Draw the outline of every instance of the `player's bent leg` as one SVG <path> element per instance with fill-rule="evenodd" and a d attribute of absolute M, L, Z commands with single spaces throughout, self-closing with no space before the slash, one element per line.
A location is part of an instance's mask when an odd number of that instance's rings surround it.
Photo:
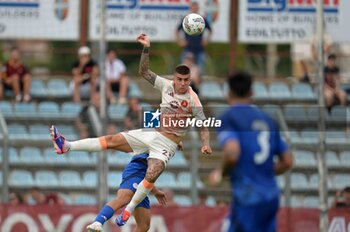
<path fill-rule="evenodd" d="M 87 228 L 86 228 L 88 232 L 98 232 L 102 231 L 103 227 L 103 224 L 110 219 L 113 215 L 115 211 L 117 211 L 126 205 L 131 199 L 134 193 L 134 192 L 128 189 L 119 189 L 115 198 L 109 202 L 102 208 L 92 224 L 88 225 Z"/>
<path fill-rule="evenodd" d="M 149 230 L 150 226 L 151 217 L 150 214 L 150 210 L 142 207 L 137 207 L 135 210 L 134 215 L 136 223 L 136 228 L 134 232 L 146 232 Z"/>
<path fill-rule="evenodd" d="M 51 135 L 54 146 L 58 154 L 66 153 L 69 151 L 82 151 L 95 152 L 102 151 L 108 149 L 113 149 L 125 152 L 132 152 L 131 148 L 124 136 L 121 134 L 112 135 L 104 136 L 97 138 L 91 138 L 79 140 L 71 142 L 67 141 L 64 136 L 60 134 L 55 126 L 52 126 L 50 130 L 51 130 Z"/>
<path fill-rule="evenodd" d="M 130 202 L 123 211 L 118 217 L 117 219 L 117 223 L 120 227 L 121 226 L 125 225 L 127 221 L 130 217 L 138 204 L 143 201 L 146 197 L 151 191 L 153 187 L 155 182 L 165 168 L 165 162 L 159 159 L 149 158 L 148 161 L 148 167 L 145 178 L 141 182 L 138 186 L 136 191 L 133 197 Z"/>

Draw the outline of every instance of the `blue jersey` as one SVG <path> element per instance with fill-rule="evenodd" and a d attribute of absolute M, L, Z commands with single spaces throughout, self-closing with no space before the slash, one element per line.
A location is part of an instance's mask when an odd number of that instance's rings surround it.
<path fill-rule="evenodd" d="M 240 155 L 237 164 L 231 169 L 229 173 L 233 190 L 234 201 L 242 205 L 250 205 L 272 200 L 279 197 L 279 190 L 275 178 L 274 167 L 274 163 L 273 159 L 275 155 L 280 155 L 287 151 L 287 146 L 280 134 L 277 123 L 270 117 L 256 107 L 251 105 L 235 105 L 221 115 L 222 125 L 218 130 L 218 138 L 219 142 L 222 147 L 230 140 L 235 140 L 239 142 L 240 146 Z"/>
<path fill-rule="evenodd" d="M 145 177 L 148 166 L 147 160 L 148 156 L 148 154 L 144 153 L 143 154 L 135 155 L 132 158 L 130 162 L 125 168 L 122 174 L 122 177 L 123 179 L 128 178 L 134 176 L 142 177 L 143 178 Z"/>

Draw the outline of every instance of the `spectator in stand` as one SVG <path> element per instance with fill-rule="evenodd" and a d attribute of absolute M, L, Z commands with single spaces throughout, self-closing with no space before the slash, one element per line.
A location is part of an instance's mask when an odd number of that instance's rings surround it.
<path fill-rule="evenodd" d="M 44 194 L 39 188 L 35 187 L 30 190 L 30 191 L 25 197 L 25 202 L 29 204 L 51 204 L 60 205 L 64 204 L 64 200 L 56 193 L 52 192 L 53 193 Z"/>
<path fill-rule="evenodd" d="M 97 91 L 97 87 L 98 69 L 97 63 L 91 59 L 91 52 L 89 47 L 84 46 L 79 48 L 78 53 L 79 58 L 73 65 L 72 72 L 73 76 L 73 80 L 72 85 L 74 91 L 73 94 L 73 99 L 75 103 L 80 103 L 81 99 L 81 91 L 90 91 L 90 97 Z"/>
<path fill-rule="evenodd" d="M 142 114 L 141 110 L 141 106 L 139 104 L 139 100 L 136 98 L 130 98 L 129 101 L 129 109 L 126 116 L 124 120 L 124 130 L 132 130 L 138 128 L 140 128 L 141 118 Z"/>
<path fill-rule="evenodd" d="M 332 207 L 335 208 L 350 208 L 350 186 L 348 186 L 343 189 L 344 190 L 337 191 Z M 340 201 L 339 198 L 342 198 Z"/>
<path fill-rule="evenodd" d="M 206 27 L 204 28 L 206 29 L 203 33 L 197 36 L 190 36 L 185 33 L 184 32 L 182 28 L 182 19 L 177 29 L 176 34 L 176 39 L 179 46 L 183 48 L 183 52 L 182 54 L 181 61 L 184 62 L 186 56 L 189 52 L 193 53 L 195 61 L 195 63 L 199 66 L 201 74 L 205 73 L 204 72 L 205 58 L 205 47 L 208 43 L 210 39 L 212 32 L 211 28 L 209 24 L 206 19 L 205 20 L 204 18 Z M 190 4 L 189 9 L 190 7 L 190 12 L 188 13 L 197 13 L 198 15 L 199 10 L 199 6 L 198 2 L 194 1 L 191 1 Z M 207 29 L 209 33 L 210 34 L 204 34 Z"/>
<path fill-rule="evenodd" d="M 2 84 L 0 86 L 0 99 L 2 99 L 4 94 L 4 89 L 10 89 L 14 92 L 16 101 L 19 102 L 22 100 L 22 96 L 21 92 L 23 92 L 23 101 L 28 103 L 31 99 L 30 92 L 31 76 L 28 70 L 24 65 L 21 60 L 20 53 L 18 48 L 12 48 L 11 51 L 10 58 L 2 68 L 1 80 Z"/>
<path fill-rule="evenodd" d="M 19 205 L 24 204 L 24 201 L 22 196 L 17 192 L 13 192 L 9 194 L 9 203 L 11 206 L 15 206 Z"/>
<path fill-rule="evenodd" d="M 188 66 L 190 68 L 191 78 L 191 86 L 194 92 L 196 92 L 198 95 L 199 93 L 199 89 L 201 82 L 201 76 L 199 67 L 194 61 L 194 57 L 193 53 L 189 52 L 188 52 L 185 57 L 184 64 Z"/>
<path fill-rule="evenodd" d="M 325 85 L 324 89 L 325 101 L 327 108 L 330 110 L 332 106 L 339 104 L 341 105 L 345 105 L 346 103 L 346 93 L 345 91 L 341 89 L 340 80 L 340 74 L 339 76 L 340 71 L 338 66 L 336 64 L 336 57 L 334 54 L 330 54 L 328 57 L 326 66 L 324 67 Z"/>
<path fill-rule="evenodd" d="M 118 102 L 119 104 L 123 104 L 127 103 L 127 99 L 128 83 L 128 79 L 125 74 L 126 70 L 126 68 L 122 60 L 118 59 L 117 57 L 117 53 L 114 49 L 110 49 L 107 53 L 106 66 L 107 88 L 107 95 L 109 102 L 113 104 L 117 103 L 116 99 L 113 92 L 117 92 L 119 95 Z"/>
<path fill-rule="evenodd" d="M 79 115 L 76 119 L 75 124 L 78 129 L 79 133 L 79 138 L 84 139 L 82 138 L 96 137 L 96 135 L 93 126 L 93 122 L 90 121 L 89 115 L 88 111 L 89 107 L 94 107 L 97 113 L 99 114 L 100 106 L 100 96 L 98 92 L 95 92 L 91 97 L 89 104 L 86 104 L 82 109 Z M 107 126 L 106 131 L 108 135 L 115 134 L 118 132 L 117 126 L 113 123 L 109 123 Z"/>

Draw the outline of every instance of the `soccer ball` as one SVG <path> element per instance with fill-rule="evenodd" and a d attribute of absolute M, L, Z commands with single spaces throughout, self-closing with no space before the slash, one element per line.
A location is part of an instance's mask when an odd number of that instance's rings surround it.
<path fill-rule="evenodd" d="M 198 14 L 194 13 L 190 13 L 192 14 L 189 14 L 183 19 L 182 26 L 185 33 L 191 36 L 195 36 L 199 35 L 204 31 L 205 27 L 205 22 L 203 18 L 203 17 Z"/>

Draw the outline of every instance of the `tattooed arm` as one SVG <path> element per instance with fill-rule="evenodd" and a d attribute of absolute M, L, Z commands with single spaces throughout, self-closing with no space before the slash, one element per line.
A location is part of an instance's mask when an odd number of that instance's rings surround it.
<path fill-rule="evenodd" d="M 155 84 L 155 80 L 157 76 L 156 74 L 149 69 L 149 53 L 150 41 L 146 34 L 141 34 L 137 39 L 137 41 L 141 43 L 144 47 L 142 52 L 139 67 L 139 74 L 143 77 L 153 85 Z"/>

